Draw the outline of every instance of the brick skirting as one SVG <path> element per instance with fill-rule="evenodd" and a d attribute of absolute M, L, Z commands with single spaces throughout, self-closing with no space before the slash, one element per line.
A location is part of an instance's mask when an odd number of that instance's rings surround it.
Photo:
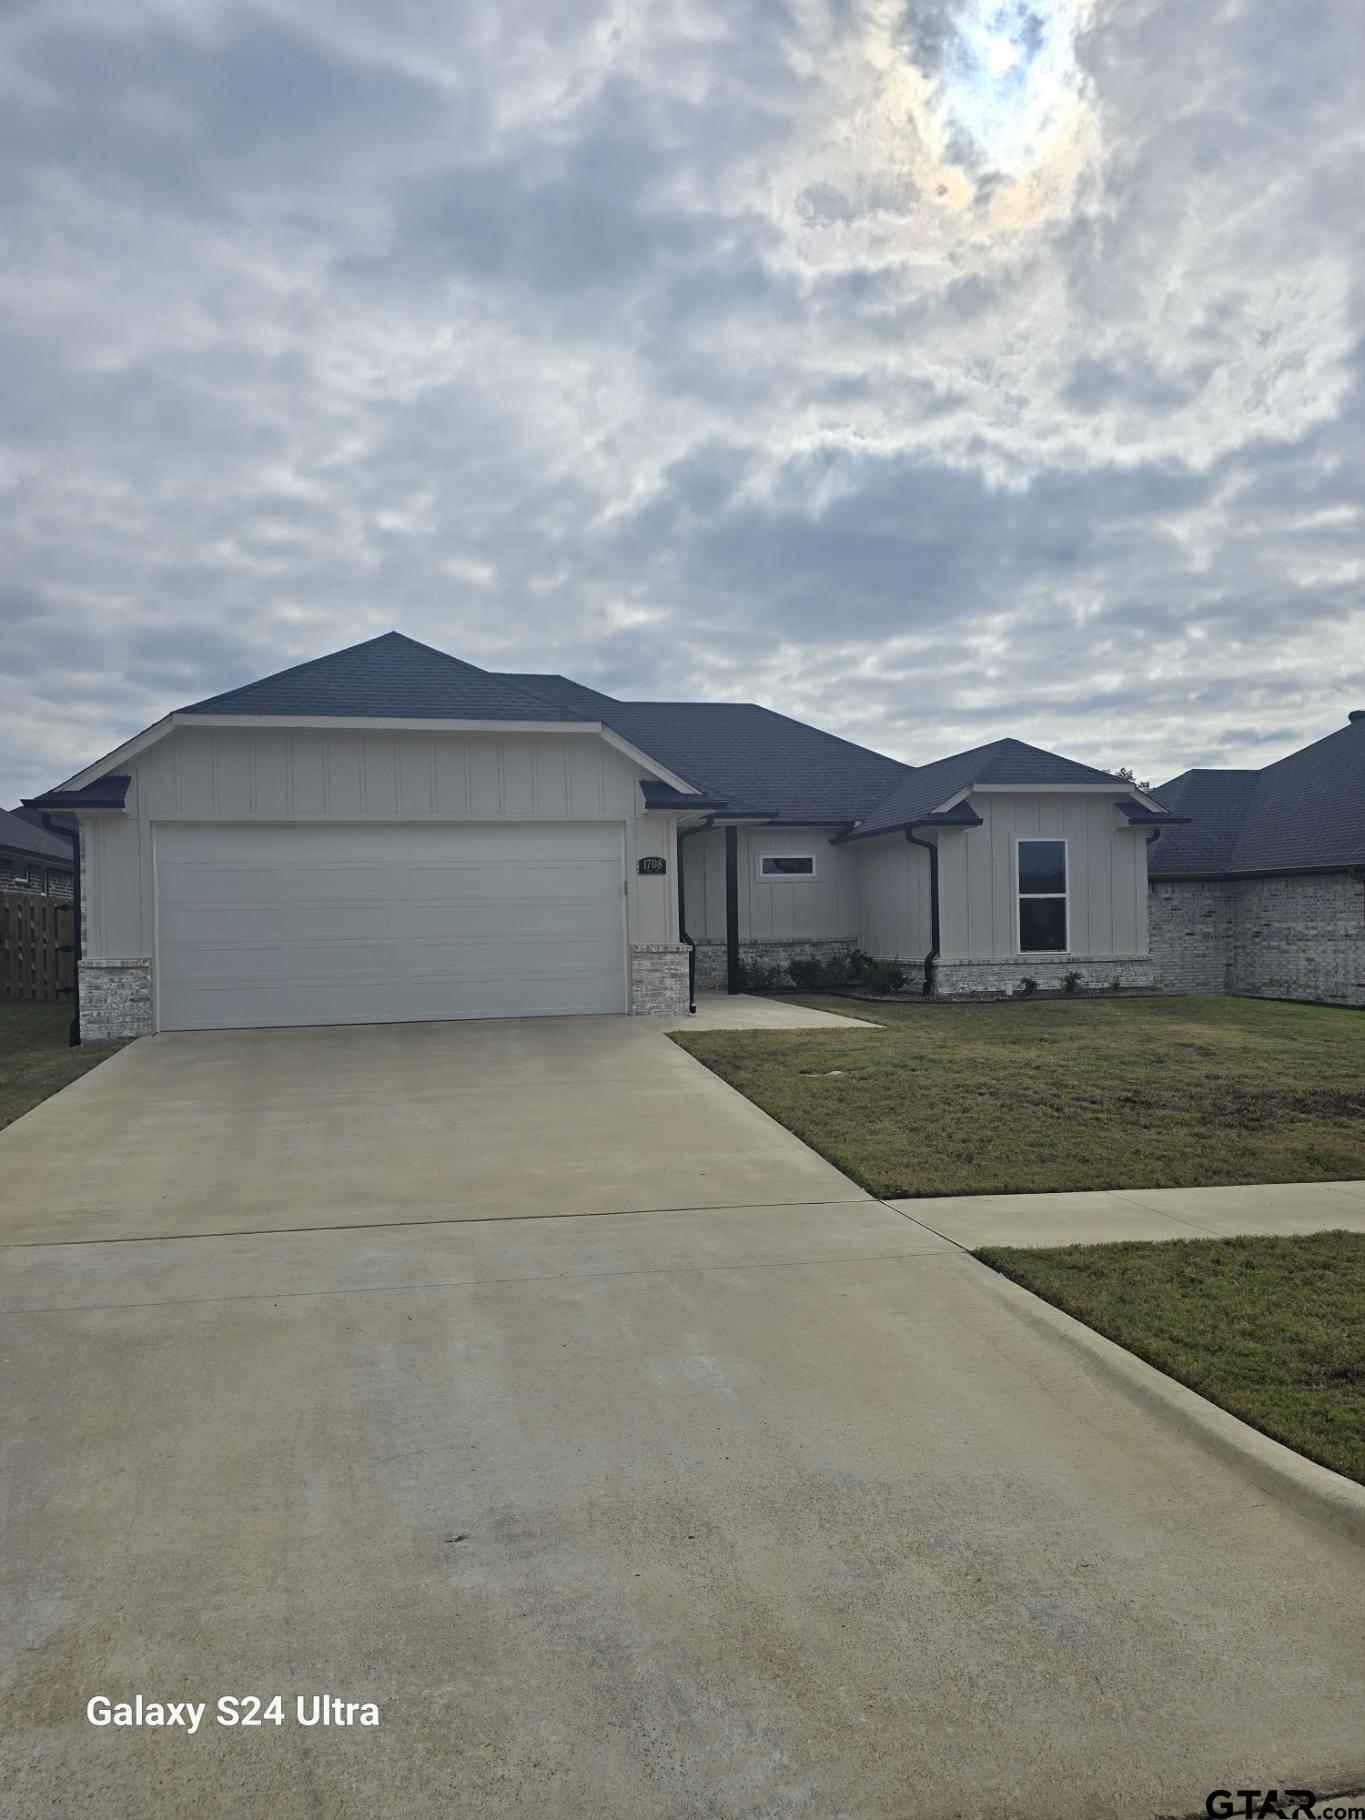
<path fill-rule="evenodd" d="M 1154 966 L 1146 956 L 1097 957 L 1093 956 L 1068 956 L 1052 957 L 1020 955 L 1009 959 L 939 959 L 934 966 L 934 987 L 937 994 L 1021 994 L 1025 976 L 1035 979 L 1041 990 L 1063 990 L 1067 974 L 1078 973 L 1083 989 L 1095 992 L 1117 986 L 1130 989 L 1153 986 Z"/>
<path fill-rule="evenodd" d="M 655 1015 L 686 1016 L 689 1008 L 689 949 L 682 944 L 641 944 L 631 948 L 631 994 L 630 1011 L 632 1015 Z"/>
<path fill-rule="evenodd" d="M 743 939 L 739 945 L 741 963 L 785 972 L 794 959 L 814 959 L 825 961 L 852 953 L 859 946 L 856 937 L 836 938 Z M 697 939 L 697 990 L 726 990 L 728 985 L 727 949 L 724 940 Z"/>
<path fill-rule="evenodd" d="M 91 1041 L 130 1038 L 151 1034 L 153 1026 L 151 982 L 151 961 L 147 959 L 100 961 L 81 960 L 79 970 L 80 1028 L 82 1039 Z"/>

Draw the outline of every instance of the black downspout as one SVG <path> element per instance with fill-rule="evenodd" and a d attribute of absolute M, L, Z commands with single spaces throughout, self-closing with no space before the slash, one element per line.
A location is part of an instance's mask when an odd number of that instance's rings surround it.
<path fill-rule="evenodd" d="M 709 831 L 715 820 L 711 816 L 706 822 L 690 828 L 676 830 L 676 853 L 679 924 L 680 940 L 689 948 L 689 1014 L 696 1014 L 696 993 L 695 986 L 697 958 L 695 941 L 688 932 L 686 925 L 684 851 L 684 842 L 692 834 Z"/>
<path fill-rule="evenodd" d="M 727 989 L 730 996 L 741 992 L 738 921 L 738 829 L 734 822 L 725 826 L 725 875 L 727 958 Z"/>
<path fill-rule="evenodd" d="M 72 941 L 69 950 L 72 954 L 73 985 L 70 989 L 72 1000 L 72 1018 L 68 1035 L 68 1045 L 73 1047 L 81 1045 L 80 1022 L 80 960 L 82 949 L 82 908 L 81 833 L 78 825 L 71 835 L 73 858 L 72 885 Z M 42 819 L 45 829 L 54 834 L 66 834 L 72 831 L 57 828 L 49 814 L 44 813 Z"/>
<path fill-rule="evenodd" d="M 924 981 L 922 991 L 922 996 L 931 996 L 934 988 L 934 965 L 939 957 L 940 943 L 939 881 L 938 850 L 936 841 L 929 841 L 916 836 L 911 827 L 907 827 L 904 834 L 908 842 L 924 849 L 929 853 L 931 909 L 931 947 L 924 960 Z"/>

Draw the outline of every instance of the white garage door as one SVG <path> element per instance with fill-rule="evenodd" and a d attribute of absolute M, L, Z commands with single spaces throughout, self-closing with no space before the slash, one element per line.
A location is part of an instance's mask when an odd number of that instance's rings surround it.
<path fill-rule="evenodd" d="M 624 1011 L 626 1002 L 622 830 L 616 826 L 551 825 L 451 826 L 160 826 L 156 832 L 158 1026 L 166 1030 L 332 1024 Z"/>

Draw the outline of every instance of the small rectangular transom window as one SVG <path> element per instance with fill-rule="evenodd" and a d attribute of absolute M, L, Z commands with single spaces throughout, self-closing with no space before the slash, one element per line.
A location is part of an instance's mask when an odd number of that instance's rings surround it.
<path fill-rule="evenodd" d="M 815 860 L 812 854 L 762 854 L 759 860 L 759 877 L 767 879 L 809 879 L 815 876 Z"/>
<path fill-rule="evenodd" d="M 1067 845 L 1064 839 L 1021 839 L 1018 843 L 1018 913 L 1019 947 L 1021 952 L 1065 952 L 1068 948 Z"/>

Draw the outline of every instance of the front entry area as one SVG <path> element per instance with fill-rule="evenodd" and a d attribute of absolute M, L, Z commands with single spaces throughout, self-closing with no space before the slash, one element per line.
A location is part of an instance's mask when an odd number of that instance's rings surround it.
<path fill-rule="evenodd" d="M 158 1028 L 166 1031 L 624 1012 L 627 1007 L 623 829 L 610 823 L 465 825 L 158 825 L 155 836 L 157 943 L 155 978 Z"/>

